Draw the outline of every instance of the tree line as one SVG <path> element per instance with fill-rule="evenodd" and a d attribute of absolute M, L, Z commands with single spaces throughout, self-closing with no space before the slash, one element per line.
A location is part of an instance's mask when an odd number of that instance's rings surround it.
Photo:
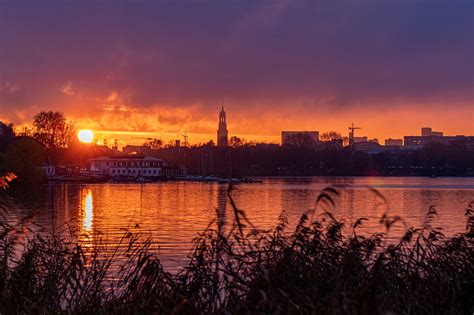
<path fill-rule="evenodd" d="M 398 176 L 452 176 L 465 175 L 474 176 L 474 148 L 461 145 L 445 145 L 437 143 L 433 143 L 422 148 L 415 150 L 402 150 L 373 154 L 357 151 L 353 147 L 327 146 L 316 148 L 300 148 L 293 146 L 284 146 L 263 144 L 235 147 L 225 147 L 205 146 L 186 148 L 166 148 L 147 151 L 146 155 L 151 155 L 179 165 L 186 165 L 190 173 L 203 175 L 240 176 L 365 176 L 369 175 Z"/>
<path fill-rule="evenodd" d="M 163 140 L 155 138 L 147 139 L 143 145 L 144 150 L 140 153 L 157 157 L 176 165 L 185 165 L 191 174 L 231 176 L 267 176 L 321 175 L 325 176 L 340 175 L 383 175 L 402 176 L 421 175 L 425 176 L 464 175 L 474 176 L 474 148 L 470 146 L 433 143 L 417 150 L 402 150 L 370 154 L 358 151 L 350 146 L 342 146 L 348 140 L 335 132 L 328 132 L 319 137 L 323 141 L 316 145 L 302 134 L 293 136 L 288 146 L 256 143 L 236 136 L 230 138 L 229 147 L 216 147 L 213 141 L 189 147 L 177 147 L 172 143 L 166 144 Z M 44 111 L 35 115 L 31 129 L 25 128 L 16 133 L 13 125 L 0 122 L 0 175 L 12 170 L 23 181 L 41 181 L 43 174 L 41 167 L 46 164 L 63 165 L 86 164 L 89 158 L 117 153 L 104 146 L 88 146 L 78 143 L 76 136 L 76 128 L 73 122 L 67 120 L 61 112 Z"/>
<path fill-rule="evenodd" d="M 24 127 L 16 133 L 13 124 L 0 123 L 1 130 L 0 135 L 0 175 L 10 171 L 15 173 L 21 181 L 34 182 L 43 180 L 44 175 L 42 168 L 49 159 L 54 156 L 53 152 L 70 148 L 72 144 L 77 142 L 76 137 L 77 130 L 75 126 L 74 122 L 67 120 L 62 112 L 42 111 L 35 116 L 31 128 Z"/>

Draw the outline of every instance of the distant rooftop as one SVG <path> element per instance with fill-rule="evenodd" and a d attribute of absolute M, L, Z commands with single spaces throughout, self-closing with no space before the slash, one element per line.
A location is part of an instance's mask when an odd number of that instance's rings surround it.
<path fill-rule="evenodd" d="M 89 159 L 89 161 L 93 161 L 114 160 L 134 160 L 153 161 L 164 161 L 164 160 L 157 158 L 149 156 L 147 156 L 139 154 L 133 154 L 129 155 L 123 154 L 119 154 L 115 155 L 103 156 Z"/>

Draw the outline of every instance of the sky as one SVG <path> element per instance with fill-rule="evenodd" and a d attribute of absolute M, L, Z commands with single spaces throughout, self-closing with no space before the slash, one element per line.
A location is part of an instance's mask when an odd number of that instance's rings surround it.
<path fill-rule="evenodd" d="M 137 143 L 148 137 L 174 138 L 187 131 L 191 144 L 215 138 L 220 107 L 223 102 L 227 112 L 229 133 L 251 140 L 278 142 L 281 130 L 298 130 L 337 131 L 346 135 L 351 122 L 363 128 L 357 133 L 381 140 L 419 134 L 421 126 L 430 126 L 449 135 L 474 134 L 474 1 L 463 0 L 168 0 L 76 0 L 2 0 L 0 4 L 0 119 L 21 126 L 31 124 L 34 115 L 41 110 L 60 110 L 80 128 L 94 129 L 100 137 L 117 138 L 129 143 Z"/>

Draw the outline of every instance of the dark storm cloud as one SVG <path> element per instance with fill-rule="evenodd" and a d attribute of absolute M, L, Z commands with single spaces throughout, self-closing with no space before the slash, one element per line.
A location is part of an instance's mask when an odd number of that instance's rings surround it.
<path fill-rule="evenodd" d="M 82 106 L 92 111 L 100 111 L 111 92 L 119 93 L 123 105 L 142 108 L 160 105 L 184 107 L 199 104 L 204 111 L 215 110 L 215 103 L 222 99 L 239 106 L 243 110 L 257 104 L 262 110 L 286 107 L 298 102 L 315 111 L 321 107 L 354 108 L 363 104 L 365 108 L 406 104 L 427 104 L 469 106 L 474 99 L 473 85 L 474 61 L 474 1 L 407 0 L 381 1 L 372 0 L 242 1 L 29 1 L 0 1 L 0 108 L 4 115 L 35 106 L 62 108 L 66 111 Z"/>

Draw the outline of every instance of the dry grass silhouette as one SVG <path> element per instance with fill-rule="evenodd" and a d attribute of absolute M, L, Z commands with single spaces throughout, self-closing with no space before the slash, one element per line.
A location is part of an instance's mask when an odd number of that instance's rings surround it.
<path fill-rule="evenodd" d="M 292 233 L 287 232 L 287 223 L 284 215 L 274 230 L 264 231 L 256 229 L 234 202 L 230 186 L 228 193 L 234 217 L 233 224 L 225 228 L 219 219 L 195 239 L 194 249 L 185 268 L 177 274 L 168 273 L 163 268 L 158 257 L 150 252 L 150 240 L 142 235 L 127 233 L 123 236 L 122 244 L 128 244 L 125 250 L 111 250 L 112 254 L 102 257 L 99 245 L 93 252 L 86 255 L 81 247 L 67 242 L 56 235 L 34 235 L 26 245 L 19 250 L 17 245 L 28 224 L 28 218 L 20 219 L 13 227 L 2 221 L 0 228 L 0 313 L 5 314 L 33 313 L 42 314 L 65 313 L 142 313 L 175 314 L 212 313 L 219 314 L 249 313 L 306 314 L 382 314 L 386 313 L 421 314 L 473 314 L 474 305 L 474 202 L 466 210 L 467 225 L 465 233 L 448 238 L 429 224 L 437 212 L 431 207 L 422 226 L 408 229 L 398 243 L 387 245 L 385 232 L 365 236 L 359 235 L 358 230 L 365 220 L 360 218 L 351 228 L 352 233 L 342 233 L 344 223 L 335 219 L 330 212 L 324 212 L 319 217 L 305 212 Z M 338 189 L 326 188 L 316 202 L 331 204 Z M 381 231 L 388 231 L 399 218 L 384 216 L 381 220 Z M 13 211 L 3 202 L 1 210 L 3 214 Z"/>

